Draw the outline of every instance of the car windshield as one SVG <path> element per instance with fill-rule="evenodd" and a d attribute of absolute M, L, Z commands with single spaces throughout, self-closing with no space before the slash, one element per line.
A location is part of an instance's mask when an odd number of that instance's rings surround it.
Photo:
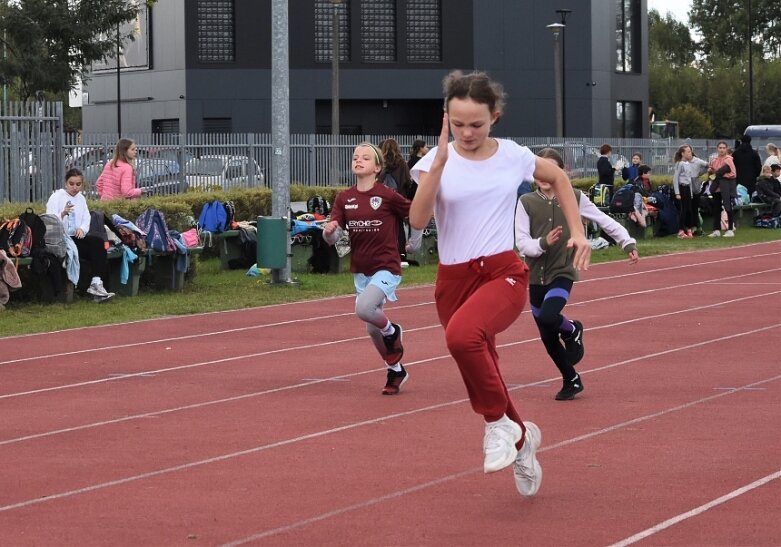
<path fill-rule="evenodd" d="M 226 160 L 219 158 L 202 158 L 194 160 L 187 164 L 186 173 L 188 175 L 208 175 L 217 176 L 223 173 Z"/>

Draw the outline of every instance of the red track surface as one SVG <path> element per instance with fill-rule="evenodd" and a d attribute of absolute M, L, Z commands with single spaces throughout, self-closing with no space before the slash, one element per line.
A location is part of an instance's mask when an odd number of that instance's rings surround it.
<path fill-rule="evenodd" d="M 77 330 L 0 340 L 0 545 L 612 545 L 781 545 L 781 436 L 778 432 L 781 402 L 781 242 L 728 249 L 649 258 L 632 268 L 624 262 L 593 266 L 576 286 L 567 314 L 584 322 L 586 356 L 578 367 L 587 389 L 573 402 L 552 400 L 561 383 L 538 338 L 528 311 L 500 339 L 504 373 L 523 416 L 542 427 L 544 482 L 536 498 L 522 499 L 515 490 L 510 469 L 491 475 L 482 474 L 482 420 L 472 412 L 435 314 L 432 287 L 403 289 L 388 315 L 405 327 L 406 365 L 412 376 L 399 397 L 381 397 L 384 370 L 353 310 L 352 297 Z"/>

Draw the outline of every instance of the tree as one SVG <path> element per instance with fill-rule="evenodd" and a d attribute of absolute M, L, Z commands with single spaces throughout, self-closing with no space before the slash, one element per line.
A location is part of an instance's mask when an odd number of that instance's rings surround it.
<path fill-rule="evenodd" d="M 682 67 L 692 64 L 695 60 L 696 45 L 692 39 L 688 27 L 675 19 L 668 13 L 663 20 L 657 10 L 651 10 L 648 15 L 649 31 L 649 63 L 675 67 Z"/>
<path fill-rule="evenodd" d="M 701 51 L 706 55 L 717 53 L 735 59 L 744 58 L 747 53 L 747 38 L 749 25 L 748 6 L 751 2 L 752 43 L 756 46 L 755 52 L 762 51 L 766 57 L 778 58 L 781 47 L 781 25 L 778 18 L 778 0 L 693 0 L 689 14 L 691 23 L 701 37 L 699 44 Z"/>
<path fill-rule="evenodd" d="M 710 120 L 709 116 L 690 104 L 685 104 L 672 108 L 669 112 L 669 118 L 679 121 L 679 136 L 682 138 L 709 138 L 713 135 L 714 129 L 713 125 Z"/>
<path fill-rule="evenodd" d="M 117 34 L 119 26 L 134 19 L 138 15 L 139 0 L 19 0 L 13 3 L 6 0 L 0 4 L 0 40 L 4 40 L 6 58 L 0 60 L 0 71 L 21 100 L 26 100 L 40 90 L 54 94 L 66 92 L 73 88 L 78 77 L 85 79 L 90 66 L 95 61 L 113 57 L 117 47 Z M 118 37 L 122 43 L 133 38 L 127 33 Z"/>

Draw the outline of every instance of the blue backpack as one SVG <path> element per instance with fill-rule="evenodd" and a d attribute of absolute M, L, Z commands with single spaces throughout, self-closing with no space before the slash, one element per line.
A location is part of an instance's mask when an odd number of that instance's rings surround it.
<path fill-rule="evenodd" d="M 135 224 L 146 233 L 146 238 L 147 248 L 159 252 L 175 252 L 177 248 L 169 232 L 163 213 L 156 209 L 152 208 L 147 208 L 138 218 Z"/>
<path fill-rule="evenodd" d="M 222 202 L 215 200 L 205 204 L 199 217 L 198 224 L 201 230 L 213 233 L 220 233 L 226 230 L 228 223 L 228 216 L 226 208 Z"/>

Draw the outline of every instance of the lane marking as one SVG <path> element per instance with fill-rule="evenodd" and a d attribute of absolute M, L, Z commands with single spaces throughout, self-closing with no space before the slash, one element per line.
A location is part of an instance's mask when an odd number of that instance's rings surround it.
<path fill-rule="evenodd" d="M 781 478 L 781 469 L 753 482 L 691 510 L 671 518 L 638 533 L 613 544 L 609 547 L 625 547 L 648 537 L 707 511 L 764 485 L 774 480 Z"/>

